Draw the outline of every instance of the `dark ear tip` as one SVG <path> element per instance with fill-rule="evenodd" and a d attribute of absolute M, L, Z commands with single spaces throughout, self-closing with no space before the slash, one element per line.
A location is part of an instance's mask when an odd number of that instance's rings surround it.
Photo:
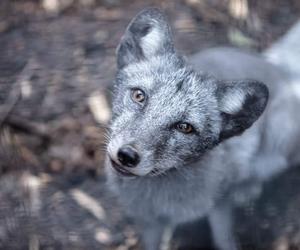
<path fill-rule="evenodd" d="M 167 26 L 166 22 L 167 24 L 166 18 L 164 14 L 159 8 L 153 7 L 148 7 L 137 14 L 136 16 L 131 22 L 128 27 L 128 29 L 131 33 L 132 34 L 137 37 L 143 37 L 147 35 L 151 30 L 154 26 L 158 26 L 158 25 L 162 27 Z"/>
<path fill-rule="evenodd" d="M 267 96 L 269 92 L 269 91 L 267 86 L 262 82 L 258 81 L 254 81 L 253 83 L 261 92 L 266 94 Z"/>
<path fill-rule="evenodd" d="M 166 15 L 164 13 L 160 8 L 156 7 L 148 7 L 144 9 L 137 14 L 137 18 L 139 16 L 149 16 L 153 18 L 153 17 L 164 16 Z"/>
<path fill-rule="evenodd" d="M 132 23 L 146 23 L 150 24 L 154 21 L 162 22 L 162 23 L 166 22 L 166 16 L 163 11 L 159 8 L 155 7 L 148 7 L 139 12 L 133 20 Z"/>
<path fill-rule="evenodd" d="M 264 100 L 264 105 L 266 105 L 269 97 L 269 90 L 267 86 L 264 83 L 257 81 L 256 81 L 251 84 L 254 84 L 254 87 L 258 96 L 263 100 Z"/>

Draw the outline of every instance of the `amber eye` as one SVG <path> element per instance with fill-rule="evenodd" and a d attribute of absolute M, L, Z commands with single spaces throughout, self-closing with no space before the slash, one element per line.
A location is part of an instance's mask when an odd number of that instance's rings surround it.
<path fill-rule="evenodd" d="M 145 99 L 145 95 L 143 91 L 139 89 L 133 89 L 131 94 L 132 100 L 138 103 L 143 103 Z"/>
<path fill-rule="evenodd" d="M 192 133 L 194 130 L 193 126 L 191 124 L 185 123 L 179 123 L 176 125 L 176 129 L 180 132 L 187 134 Z"/>

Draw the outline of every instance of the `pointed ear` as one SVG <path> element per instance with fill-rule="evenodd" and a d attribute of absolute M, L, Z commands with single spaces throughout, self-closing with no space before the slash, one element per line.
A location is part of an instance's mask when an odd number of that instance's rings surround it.
<path fill-rule="evenodd" d="M 123 37 L 117 49 L 117 60 L 118 68 L 122 68 L 130 63 L 149 58 L 160 53 L 174 52 L 173 41 L 170 28 L 165 16 L 159 9 L 155 8 L 147 8 L 138 14 L 131 22 L 128 26 Z"/>
<path fill-rule="evenodd" d="M 235 82 L 220 84 L 217 90 L 217 96 L 220 110 L 222 118 L 222 127 L 220 135 L 220 141 L 229 138 L 235 135 L 238 135 L 251 126 L 260 116 L 263 112 L 267 104 L 269 92 L 267 87 L 263 83 L 252 81 L 244 81 L 242 82 Z"/>

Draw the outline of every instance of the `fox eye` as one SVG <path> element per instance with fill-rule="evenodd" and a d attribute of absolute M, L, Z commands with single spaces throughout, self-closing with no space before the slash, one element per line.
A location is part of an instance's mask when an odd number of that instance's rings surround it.
<path fill-rule="evenodd" d="M 145 95 L 144 91 L 143 91 L 140 89 L 133 89 L 131 93 L 131 97 L 133 101 L 139 103 L 143 103 L 145 99 Z"/>
<path fill-rule="evenodd" d="M 178 123 L 175 128 L 180 132 L 187 134 L 194 132 L 194 128 L 191 124 L 187 123 Z"/>

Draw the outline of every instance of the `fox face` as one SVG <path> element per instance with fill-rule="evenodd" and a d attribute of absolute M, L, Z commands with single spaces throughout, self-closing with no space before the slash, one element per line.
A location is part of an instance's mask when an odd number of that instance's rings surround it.
<path fill-rule="evenodd" d="M 259 117 L 265 109 L 268 98 L 268 89 L 264 84 L 256 81 L 247 80 L 231 82 L 220 81 L 204 73 L 196 72 L 192 69 L 183 57 L 176 52 L 173 41 L 170 28 L 164 14 L 156 8 L 151 8 L 143 11 L 136 16 L 129 25 L 117 49 L 117 58 L 118 70 L 115 81 L 115 94 L 113 104 L 113 114 L 110 139 L 107 149 L 107 165 L 110 170 L 122 176 L 146 176 L 153 177 L 164 174 L 170 171 L 178 171 L 191 163 L 199 161 L 212 149 L 221 142 L 233 136 L 238 135 L 251 126 Z"/>

